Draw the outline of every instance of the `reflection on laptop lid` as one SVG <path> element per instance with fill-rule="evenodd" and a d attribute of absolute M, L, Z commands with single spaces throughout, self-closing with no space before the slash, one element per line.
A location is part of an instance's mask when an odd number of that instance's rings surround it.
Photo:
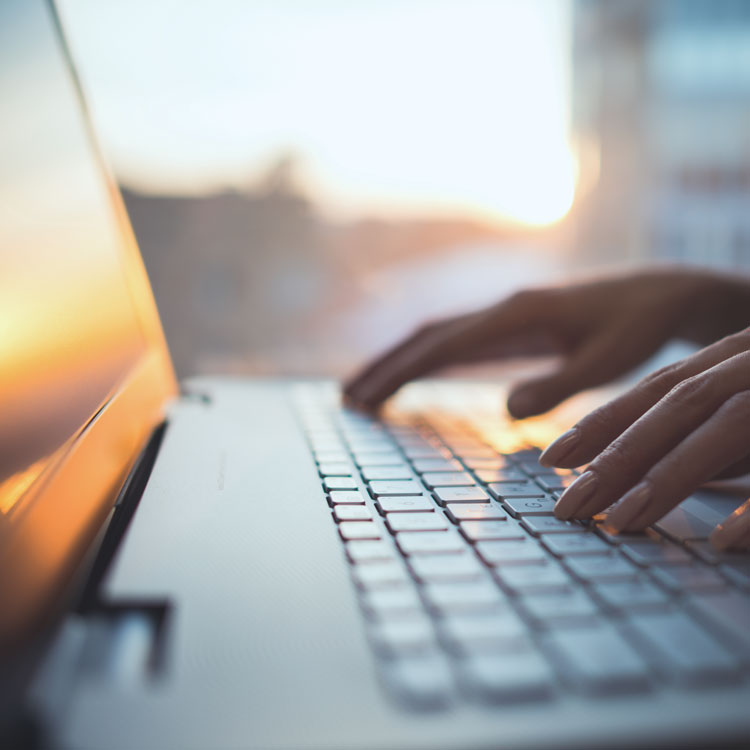
<path fill-rule="evenodd" d="M 0 7 L 0 100 L 4 101 L 0 129 L 0 247 L 3 251 L 0 278 L 0 318 L 2 329 L 0 382 L 0 565 L 5 572 L 0 583 L 0 642 L 10 639 L 41 611 L 105 516 L 123 478 L 155 424 L 162 418 L 164 401 L 176 388 L 149 285 L 117 190 L 98 153 L 53 15 L 44 3 L 11 0 Z"/>

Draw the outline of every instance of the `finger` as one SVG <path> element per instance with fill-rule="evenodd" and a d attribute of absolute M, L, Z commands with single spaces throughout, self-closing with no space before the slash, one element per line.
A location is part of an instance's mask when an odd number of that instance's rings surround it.
<path fill-rule="evenodd" d="M 747 500 L 738 507 L 727 519 L 716 527 L 709 538 L 711 542 L 718 550 L 733 549 L 744 549 L 750 547 L 750 500 Z"/>
<path fill-rule="evenodd" d="M 379 359 L 345 389 L 345 393 L 350 399 L 373 408 L 408 381 L 453 364 L 476 360 L 478 354 L 502 357 L 504 345 L 510 353 L 519 349 L 519 338 L 526 332 L 537 333 L 540 315 L 548 313 L 549 305 L 539 304 L 539 296 L 546 293 L 522 292 L 489 309 L 450 320 L 446 323 L 425 328 Z"/>
<path fill-rule="evenodd" d="M 544 413 L 578 392 L 610 381 L 634 367 L 656 351 L 663 339 L 661 332 L 655 332 L 640 337 L 636 346 L 622 346 L 621 341 L 630 334 L 629 324 L 614 330 L 609 329 L 590 339 L 563 362 L 563 366 L 552 374 L 522 383 L 513 389 L 508 400 L 508 410 L 516 419 Z"/>
<path fill-rule="evenodd" d="M 369 385 L 377 376 L 382 369 L 387 369 L 390 363 L 397 360 L 405 353 L 417 346 L 427 337 L 439 335 L 439 332 L 453 323 L 455 318 L 437 323 L 433 323 L 422 326 L 398 344 L 385 352 L 368 364 L 365 368 L 350 379 L 344 386 L 344 396 L 356 401 L 362 401 L 369 390 Z"/>
<path fill-rule="evenodd" d="M 462 337 L 468 334 L 476 324 L 469 316 L 423 327 L 399 345 L 381 357 L 345 388 L 345 396 L 356 403 L 372 408 L 376 407 L 402 385 L 410 380 L 428 373 L 440 367 L 442 363 L 451 361 L 455 355 L 454 351 L 460 343 Z"/>
<path fill-rule="evenodd" d="M 608 446 L 602 453 L 593 460 L 584 474 L 564 492 L 554 509 L 559 518 L 584 518 L 603 510 L 619 499 L 665 456 L 715 413 L 726 408 L 727 399 L 750 387 L 750 352 L 745 352 L 679 384 Z M 703 482 L 748 454 L 743 445 L 727 454 L 728 459 L 714 467 L 714 473 L 704 477 Z"/>
<path fill-rule="evenodd" d="M 716 413 L 645 474 L 643 481 L 623 498 L 608 518 L 608 525 L 617 530 L 626 531 L 641 530 L 657 521 L 719 471 L 748 453 L 748 440 L 750 436 L 750 391 L 743 391 L 730 398 Z"/>
<path fill-rule="evenodd" d="M 580 466 L 590 461 L 599 454 L 630 426 L 682 381 L 699 374 L 749 348 L 750 344 L 750 335 L 745 330 L 713 344 L 674 364 L 655 372 L 642 380 L 633 388 L 590 413 L 546 449 L 540 458 L 541 464 L 549 466 L 572 467 Z"/>
<path fill-rule="evenodd" d="M 712 480 L 719 480 L 740 477 L 750 473 L 750 457 L 747 457 L 727 467 L 717 474 Z"/>

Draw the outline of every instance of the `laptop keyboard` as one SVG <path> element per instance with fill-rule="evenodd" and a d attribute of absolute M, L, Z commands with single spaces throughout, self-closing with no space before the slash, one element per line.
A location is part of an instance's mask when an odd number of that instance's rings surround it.
<path fill-rule="evenodd" d="M 503 422 L 491 387 L 411 386 L 417 404 L 377 419 L 338 407 L 336 391 L 325 385 L 303 385 L 296 394 L 296 406 L 342 543 L 383 681 L 399 703 L 436 710 L 456 700 L 502 703 L 554 700 L 569 690 L 596 697 L 654 690 L 664 685 L 696 690 L 747 681 L 750 671 L 750 555 L 717 553 L 696 530 L 665 522 L 641 534 L 610 536 L 599 527 L 600 518 L 588 523 L 559 521 L 552 515 L 555 501 L 577 473 L 538 465 L 539 449 L 528 442 L 523 423 Z"/>

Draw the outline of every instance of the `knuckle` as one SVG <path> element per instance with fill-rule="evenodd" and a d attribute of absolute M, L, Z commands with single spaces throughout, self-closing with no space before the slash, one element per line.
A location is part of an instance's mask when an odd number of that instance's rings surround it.
<path fill-rule="evenodd" d="M 591 463 L 591 467 L 605 475 L 611 472 L 622 472 L 623 468 L 636 467 L 639 463 L 637 446 L 626 436 L 621 436 L 615 440 Z"/>
<path fill-rule="evenodd" d="M 611 428 L 613 421 L 612 409 L 610 405 L 606 404 L 592 411 L 577 423 L 576 427 L 583 433 L 588 435 L 607 434 Z"/>
<path fill-rule="evenodd" d="M 677 367 L 673 364 L 662 367 L 654 371 L 645 377 L 640 381 L 640 386 L 643 390 L 665 392 L 671 389 L 679 381 L 679 377 Z"/>
<path fill-rule="evenodd" d="M 748 430 L 750 430 L 750 390 L 744 390 L 733 395 L 724 403 L 723 411 L 728 412 L 744 425 L 748 426 Z"/>
<path fill-rule="evenodd" d="M 687 408 L 699 407 L 703 406 L 710 401 L 711 395 L 711 383 L 709 379 L 702 375 L 697 375 L 686 378 L 672 387 L 667 394 L 666 398 L 668 402 L 676 407 Z"/>

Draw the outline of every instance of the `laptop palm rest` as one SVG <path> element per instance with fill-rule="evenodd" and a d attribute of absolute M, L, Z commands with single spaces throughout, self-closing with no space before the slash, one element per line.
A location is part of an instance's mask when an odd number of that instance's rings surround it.
<path fill-rule="evenodd" d="M 112 747 L 118 724 L 131 746 L 147 746 L 163 727 L 165 743 L 180 746 L 217 746 L 243 739 L 243 746 L 305 746 L 312 724 L 330 724 L 330 700 L 351 717 L 381 701 L 343 558 L 309 452 L 287 401 L 288 390 L 282 386 L 211 380 L 199 384 L 211 401 L 186 400 L 176 404 L 148 485 L 101 590 L 105 605 L 140 602 L 168 602 L 169 610 L 161 669 L 154 675 L 143 674 L 142 690 L 133 690 L 133 683 L 82 681 L 70 711 L 75 734 L 66 739 L 75 747 Z M 288 707 L 295 706 L 296 721 L 288 722 Z M 226 736 L 217 738 L 217 725 Z"/>

